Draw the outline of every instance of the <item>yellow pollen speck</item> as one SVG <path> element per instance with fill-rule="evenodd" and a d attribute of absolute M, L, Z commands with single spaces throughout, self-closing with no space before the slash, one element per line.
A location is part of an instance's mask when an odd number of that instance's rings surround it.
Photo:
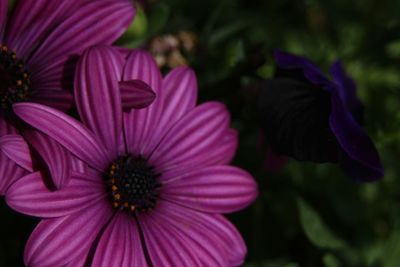
<path fill-rule="evenodd" d="M 2 50 L 6 52 L 8 51 L 8 48 L 6 46 L 2 46 Z"/>
<path fill-rule="evenodd" d="M 20 86 L 22 85 L 22 81 L 21 80 L 17 80 L 17 85 Z"/>
<path fill-rule="evenodd" d="M 23 76 L 24 79 L 27 79 L 28 78 L 28 74 L 26 73 L 24 73 Z"/>
<path fill-rule="evenodd" d="M 131 205 L 130 208 L 131 211 L 133 211 L 137 208 L 133 205 Z"/>
<path fill-rule="evenodd" d="M 114 185 L 112 187 L 112 191 L 117 191 L 118 189 L 118 187 Z"/>
<path fill-rule="evenodd" d="M 112 178 L 111 181 L 112 184 L 115 184 L 116 181 L 115 178 Z"/>
<path fill-rule="evenodd" d="M 124 205 L 127 209 L 129 207 L 129 203 L 127 202 L 125 202 Z"/>
<path fill-rule="evenodd" d="M 119 200 L 121 197 L 121 195 L 119 194 L 115 194 L 114 197 L 114 199 Z"/>
<path fill-rule="evenodd" d="M 112 164 L 111 169 L 114 170 L 116 169 L 116 165 L 114 164 Z"/>
<path fill-rule="evenodd" d="M 114 202 L 113 204 L 114 208 L 118 208 L 119 204 L 118 202 Z"/>

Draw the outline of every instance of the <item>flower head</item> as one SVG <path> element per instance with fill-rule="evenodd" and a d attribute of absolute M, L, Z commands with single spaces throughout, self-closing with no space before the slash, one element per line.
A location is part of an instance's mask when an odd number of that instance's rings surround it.
<path fill-rule="evenodd" d="M 346 75 L 339 60 L 334 63 L 330 70 L 333 80 L 329 80 L 312 62 L 305 58 L 282 52 L 276 51 L 274 55 L 277 65 L 276 78 L 266 81 L 259 103 L 260 115 L 267 140 L 275 153 L 291 156 L 298 160 L 317 162 L 338 162 L 348 175 L 359 181 L 373 181 L 383 177 L 383 169 L 380 162 L 379 156 L 373 143 L 361 126 L 363 119 L 363 107 L 356 95 L 356 90 L 354 81 Z"/>
<path fill-rule="evenodd" d="M 21 0 L 17 2 L 11 16 L 7 18 L 8 0 L 0 0 L 0 139 L 1 146 L 0 157 L 0 194 L 4 194 L 8 186 L 25 172 L 32 171 L 31 164 L 29 167 L 14 157 L 10 159 L 10 155 L 22 155 L 21 151 L 28 148 L 20 134 L 21 126 L 11 110 L 14 103 L 29 101 L 51 106 L 61 110 L 66 110 L 73 104 L 72 95 L 69 91 L 72 87 L 71 81 L 77 59 L 84 49 L 96 44 L 110 44 L 116 40 L 128 26 L 133 17 L 135 12 L 129 0 L 101 0 L 97 1 L 77 0 L 72 1 L 54 0 Z M 38 146 L 51 147 L 58 150 L 57 144 L 48 139 L 42 139 L 34 144 Z M 11 154 L 10 149 L 17 150 Z M 24 132 L 26 138 L 28 133 Z M 58 172 L 56 177 L 60 177 Z M 40 155 L 44 157 L 49 155 Z"/>
<path fill-rule="evenodd" d="M 39 173 L 30 174 L 14 183 L 7 192 L 6 199 L 9 205 L 20 212 L 44 218 L 32 234 L 28 242 L 25 253 L 25 263 L 29 266 L 83 266 L 84 262 L 97 266 L 238 266 L 243 262 L 246 252 L 245 244 L 236 229 L 220 214 L 236 211 L 248 205 L 256 196 L 256 184 L 250 175 L 243 170 L 228 165 L 236 151 L 237 133 L 229 127 L 229 115 L 222 103 L 210 102 L 197 106 L 197 87 L 194 73 L 186 67 L 177 68 L 162 78 L 154 60 L 146 52 L 132 51 L 125 60 L 117 51 L 109 47 L 95 47 L 85 52 L 79 63 L 75 83 L 75 96 L 82 124 L 57 110 L 36 103 L 19 103 L 14 106 L 14 110 L 22 119 L 58 142 L 73 154 L 90 166 L 85 173 L 73 172 L 67 187 L 53 192 L 48 189 Z M 144 109 L 122 111 L 127 104 L 121 103 L 121 95 L 129 95 L 152 87 L 157 96 L 152 105 Z"/>

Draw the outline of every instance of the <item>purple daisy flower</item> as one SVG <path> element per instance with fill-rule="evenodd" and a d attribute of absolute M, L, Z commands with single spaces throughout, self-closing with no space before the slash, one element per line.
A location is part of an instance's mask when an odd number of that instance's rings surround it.
<path fill-rule="evenodd" d="M 197 96 L 197 85 L 194 73 L 186 67 L 176 68 L 163 78 L 150 54 L 140 51 L 132 51 L 125 61 L 117 51 L 109 47 L 94 47 L 84 54 L 79 62 L 75 83 L 75 96 L 82 123 L 55 109 L 34 103 L 19 103 L 13 106 L 16 114 L 26 122 L 51 137 L 90 166 L 85 173 L 73 172 L 68 184 L 62 190 L 50 191 L 39 173 L 32 173 L 15 182 L 6 192 L 6 202 L 16 210 L 26 214 L 44 218 L 32 234 L 27 244 L 24 257 L 26 265 L 31 267 L 62 266 L 82 266 L 86 264 L 93 266 L 240 266 L 243 262 L 247 249 L 239 233 L 231 223 L 220 214 L 240 210 L 253 201 L 257 194 L 257 186 L 250 174 L 238 168 L 228 165 L 234 155 L 237 144 L 237 132 L 229 127 L 229 114 L 224 105 L 217 102 L 209 102 L 196 106 Z M 122 112 L 121 95 L 133 90 L 152 88 L 158 97 L 148 108 Z"/>
<path fill-rule="evenodd" d="M 0 151 L 0 195 L 4 194 L 9 185 L 28 171 L 32 171 L 31 165 L 25 165 L 27 159 L 10 158 L 10 155 L 27 155 L 23 152 L 28 148 L 22 137 L 18 136 L 20 127 L 12 112 L 13 103 L 26 101 L 40 103 L 63 110 L 68 109 L 72 104 L 72 96 L 69 91 L 72 87 L 72 77 L 77 58 L 86 48 L 96 44 L 110 44 L 116 40 L 130 24 L 135 12 L 129 0 L 101 0 L 97 1 L 79 0 L 70 1 L 56 0 L 23 0 L 17 2 L 11 15 L 7 20 L 8 6 L 8 0 L 0 0 Z M 58 151 L 57 144 L 48 139 L 42 139 L 44 146 L 51 146 Z M 56 187 L 62 186 L 62 178 L 60 178 Z M 60 168 L 51 169 L 60 173 Z M 15 153 L 11 153 L 9 149 L 16 149 Z"/>
<path fill-rule="evenodd" d="M 374 181 L 383 177 L 383 170 L 378 153 L 372 141 L 362 128 L 363 118 L 363 107 L 356 94 L 356 87 L 354 81 L 346 74 L 339 60 L 331 66 L 330 72 L 333 80 L 329 80 L 320 69 L 307 59 L 287 53 L 276 51 L 274 55 L 277 66 L 276 78 L 266 81 L 259 103 L 260 115 L 267 140 L 275 153 L 293 157 L 298 160 L 322 163 L 327 162 L 338 162 L 348 175 L 358 181 Z"/>

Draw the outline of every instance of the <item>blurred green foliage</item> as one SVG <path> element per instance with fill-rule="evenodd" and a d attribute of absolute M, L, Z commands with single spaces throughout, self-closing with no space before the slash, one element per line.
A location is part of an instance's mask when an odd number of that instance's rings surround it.
<path fill-rule="evenodd" d="M 165 34 L 175 34 L 185 30 L 196 34 L 198 42 L 195 51 L 183 54 L 198 76 L 200 101 L 215 100 L 223 101 L 231 112 L 233 126 L 240 132 L 240 144 L 234 164 L 242 167 L 252 173 L 259 183 L 260 195 L 256 202 L 244 211 L 229 216 L 237 226 L 245 238 L 249 250 L 245 267 L 295 267 L 304 266 L 347 267 L 400 267 L 400 128 L 400 1 L 390 0 L 298 0 L 219 0 L 188 1 L 178 0 L 153 1 L 143 1 L 136 21 L 118 44 L 128 47 L 147 46 L 152 38 Z M 326 71 L 335 58 L 340 58 L 358 85 L 358 93 L 366 108 L 365 128 L 377 145 L 386 173 L 382 181 L 371 184 L 355 184 L 334 165 L 318 165 L 291 161 L 279 171 L 267 171 L 263 166 L 267 149 L 260 143 L 260 133 L 256 118 L 257 82 L 272 75 L 275 69 L 270 52 L 276 48 L 307 56 Z M 0 210 L 1 217 L 0 266 L 20 266 L 22 261 L 22 249 L 34 221 L 11 212 L 2 203 Z"/>

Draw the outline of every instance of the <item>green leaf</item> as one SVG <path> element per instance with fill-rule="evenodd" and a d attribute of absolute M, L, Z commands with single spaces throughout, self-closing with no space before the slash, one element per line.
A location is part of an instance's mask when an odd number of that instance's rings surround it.
<path fill-rule="evenodd" d="M 325 267 L 340 267 L 342 266 L 339 260 L 331 253 L 328 253 L 323 256 L 323 262 Z"/>
<path fill-rule="evenodd" d="M 386 52 L 389 56 L 390 57 L 395 59 L 399 59 L 400 57 L 400 40 L 396 40 L 390 43 L 386 46 Z"/>
<path fill-rule="evenodd" d="M 153 35 L 158 33 L 163 29 L 167 22 L 169 17 L 170 11 L 170 7 L 166 4 L 160 3 L 152 8 L 152 10 L 149 16 L 149 20 L 148 26 L 149 24 L 148 30 L 149 28 L 148 33 L 149 35 Z"/>
<path fill-rule="evenodd" d="M 325 224 L 320 217 L 317 212 L 310 207 L 303 199 L 299 198 L 298 201 L 298 206 L 300 214 L 300 218 L 303 230 L 308 238 L 315 246 L 326 249 L 339 249 L 345 247 L 344 241 L 334 235 L 334 234 Z"/>
<path fill-rule="evenodd" d="M 129 27 L 128 29 L 121 37 L 117 42 L 117 44 L 122 45 L 128 48 L 132 48 L 136 47 L 136 43 L 141 40 L 143 40 L 146 36 L 146 35 L 148 28 L 148 23 L 146 15 L 142 8 L 139 7 L 141 6 L 137 6 L 137 9 L 135 18 L 133 22 Z"/>

